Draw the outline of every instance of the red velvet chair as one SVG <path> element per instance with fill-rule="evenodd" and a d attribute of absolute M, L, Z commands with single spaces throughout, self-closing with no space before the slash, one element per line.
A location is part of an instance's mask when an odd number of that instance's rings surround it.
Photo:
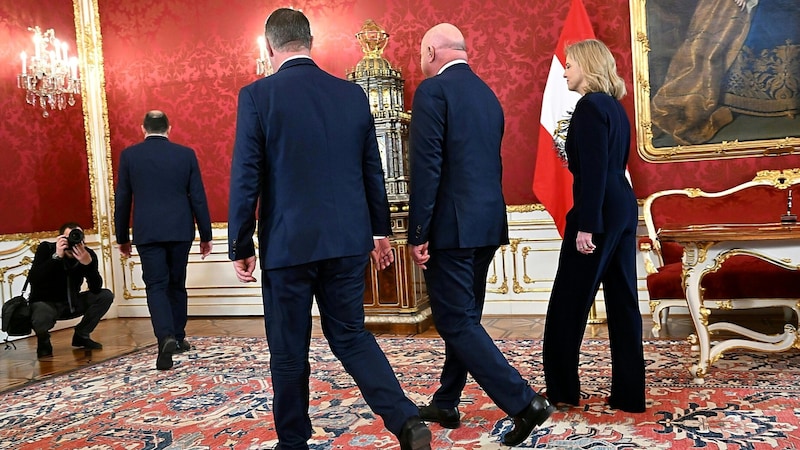
<path fill-rule="evenodd" d="M 781 222 L 781 216 L 787 212 L 788 191 L 794 188 L 793 195 L 797 205 L 795 212 L 800 209 L 800 168 L 771 171 L 760 171 L 753 180 L 719 192 L 708 193 L 696 188 L 665 190 L 650 195 L 644 202 L 643 213 L 648 236 L 639 240 L 639 248 L 644 258 L 653 323 L 653 334 L 657 336 L 668 315 L 669 307 L 687 307 L 681 277 L 683 248 L 676 243 L 659 241 L 657 235 L 659 228 L 692 225 L 730 223 L 763 224 Z M 707 274 L 702 281 L 704 304 L 705 308 L 726 310 L 768 307 L 785 307 L 788 315 L 794 310 L 795 326 L 800 327 L 800 270 L 787 270 L 754 256 L 738 255 L 728 259 L 717 272 Z"/>

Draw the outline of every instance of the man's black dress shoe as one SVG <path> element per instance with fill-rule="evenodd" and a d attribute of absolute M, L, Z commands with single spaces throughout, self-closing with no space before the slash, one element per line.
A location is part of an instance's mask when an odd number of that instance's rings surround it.
<path fill-rule="evenodd" d="M 401 430 L 399 437 L 400 446 L 401 450 L 431 450 L 430 444 L 432 437 L 431 432 L 418 416 L 413 416 L 406 421 Z"/>
<path fill-rule="evenodd" d="M 158 370 L 166 370 L 173 367 L 172 355 L 177 349 L 177 342 L 174 337 L 168 336 L 162 340 L 159 344 L 156 366 Z"/>
<path fill-rule="evenodd" d="M 515 426 L 503 436 L 502 444 L 509 446 L 515 446 L 523 442 L 532 432 L 535 428 L 545 422 L 556 409 L 547 399 L 537 394 L 529 405 L 518 415 L 512 417 Z"/>
<path fill-rule="evenodd" d="M 184 339 L 182 340 L 177 341 L 177 346 L 176 353 L 182 353 L 187 351 L 191 349 L 192 348 L 190 344 L 189 344 L 187 340 Z"/>
<path fill-rule="evenodd" d="M 82 347 L 88 349 L 98 350 L 103 348 L 102 344 L 91 339 L 87 337 L 81 337 L 74 334 L 72 341 L 72 347 Z"/>
<path fill-rule="evenodd" d="M 454 407 L 454 408 L 445 409 L 436 407 L 432 402 L 430 405 L 419 407 L 419 414 L 421 419 L 426 422 L 432 422 L 439 423 L 443 428 L 454 429 L 459 428 L 460 424 L 460 415 L 458 409 Z"/>

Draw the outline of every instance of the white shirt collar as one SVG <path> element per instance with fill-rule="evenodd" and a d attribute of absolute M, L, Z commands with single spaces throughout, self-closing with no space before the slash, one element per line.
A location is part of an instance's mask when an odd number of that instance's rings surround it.
<path fill-rule="evenodd" d="M 442 66 L 442 68 L 438 71 L 437 75 L 441 74 L 443 71 L 452 66 L 456 64 L 467 64 L 467 61 L 463 59 L 456 59 Z"/>
<path fill-rule="evenodd" d="M 310 56 L 306 55 L 296 55 L 286 58 L 278 69 L 278 70 L 287 62 L 295 59 L 299 59 L 303 58 L 312 59 Z"/>

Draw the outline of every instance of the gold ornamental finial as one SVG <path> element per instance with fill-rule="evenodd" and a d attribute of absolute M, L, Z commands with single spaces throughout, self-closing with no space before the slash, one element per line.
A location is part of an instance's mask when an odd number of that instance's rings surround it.
<path fill-rule="evenodd" d="M 389 34 L 387 33 L 371 19 L 367 19 L 361 29 L 355 36 L 358 40 L 366 57 L 371 58 L 380 58 L 388 42 Z"/>

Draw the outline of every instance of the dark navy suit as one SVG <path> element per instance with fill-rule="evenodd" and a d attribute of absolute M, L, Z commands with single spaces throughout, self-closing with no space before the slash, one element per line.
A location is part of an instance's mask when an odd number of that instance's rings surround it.
<path fill-rule="evenodd" d="M 133 241 L 141 259 L 148 306 L 155 335 L 160 340 L 173 335 L 178 341 L 184 338 L 187 319 L 187 293 L 185 284 L 189 250 L 195 237 L 195 222 L 199 231 L 201 241 L 208 242 L 212 239 L 210 216 L 197 158 L 192 149 L 170 142 L 166 137 L 151 135 L 142 142 L 127 148 L 121 153 L 115 199 L 115 225 L 117 243 L 122 244 L 130 242 L 129 229 L 131 210 L 133 214 Z"/>
<path fill-rule="evenodd" d="M 500 150 L 504 127 L 504 117 L 501 105 L 493 92 L 466 64 L 460 63 L 446 68 L 441 74 L 424 80 L 418 87 L 414 96 L 410 129 L 411 174 L 409 226 L 409 244 L 418 245 L 428 242 L 430 258 L 424 273 L 436 328 L 446 343 L 446 357 L 441 377 L 441 386 L 434 395 L 432 403 L 441 408 L 457 407 L 468 371 L 499 407 L 510 415 L 517 415 L 531 403 L 535 392 L 507 361 L 480 323 L 485 295 L 487 272 L 496 250 L 508 241 L 506 210 L 501 184 L 502 174 Z"/>
<path fill-rule="evenodd" d="M 398 436 L 405 420 L 418 414 L 416 406 L 407 399 L 372 334 L 364 328 L 363 293 L 369 252 L 374 248 L 373 235 L 391 235 L 388 204 L 373 120 L 365 93 L 359 86 L 326 74 L 310 58 L 288 59 L 275 74 L 244 87 L 239 93 L 236 137 L 231 172 L 229 216 L 229 256 L 234 261 L 254 256 L 255 209 L 259 200 L 258 237 L 266 331 L 270 349 L 276 429 L 282 449 L 305 449 L 312 432 L 308 412 L 310 367 L 308 362 L 312 299 L 316 297 L 321 316 L 322 329 L 333 352 L 356 381 L 368 405 L 383 418 L 386 428 Z"/>
<path fill-rule="evenodd" d="M 636 285 L 636 236 L 638 207 L 633 191 L 625 175 L 630 145 L 630 125 L 625 111 L 619 101 L 604 93 L 588 93 L 578 101 L 572 117 L 566 142 L 569 169 L 573 176 L 573 208 L 568 212 L 558 268 L 548 308 L 544 340 L 544 364 L 548 399 L 553 403 L 561 402 L 578 405 L 580 393 L 578 369 L 580 348 L 589 312 L 599 287 L 603 283 L 613 367 L 610 403 L 617 408 L 633 411 L 644 410 L 644 366 L 642 344 L 642 325 Z M 592 240 L 596 247 L 594 253 L 585 255 L 576 250 L 577 231 L 592 233 Z"/>

